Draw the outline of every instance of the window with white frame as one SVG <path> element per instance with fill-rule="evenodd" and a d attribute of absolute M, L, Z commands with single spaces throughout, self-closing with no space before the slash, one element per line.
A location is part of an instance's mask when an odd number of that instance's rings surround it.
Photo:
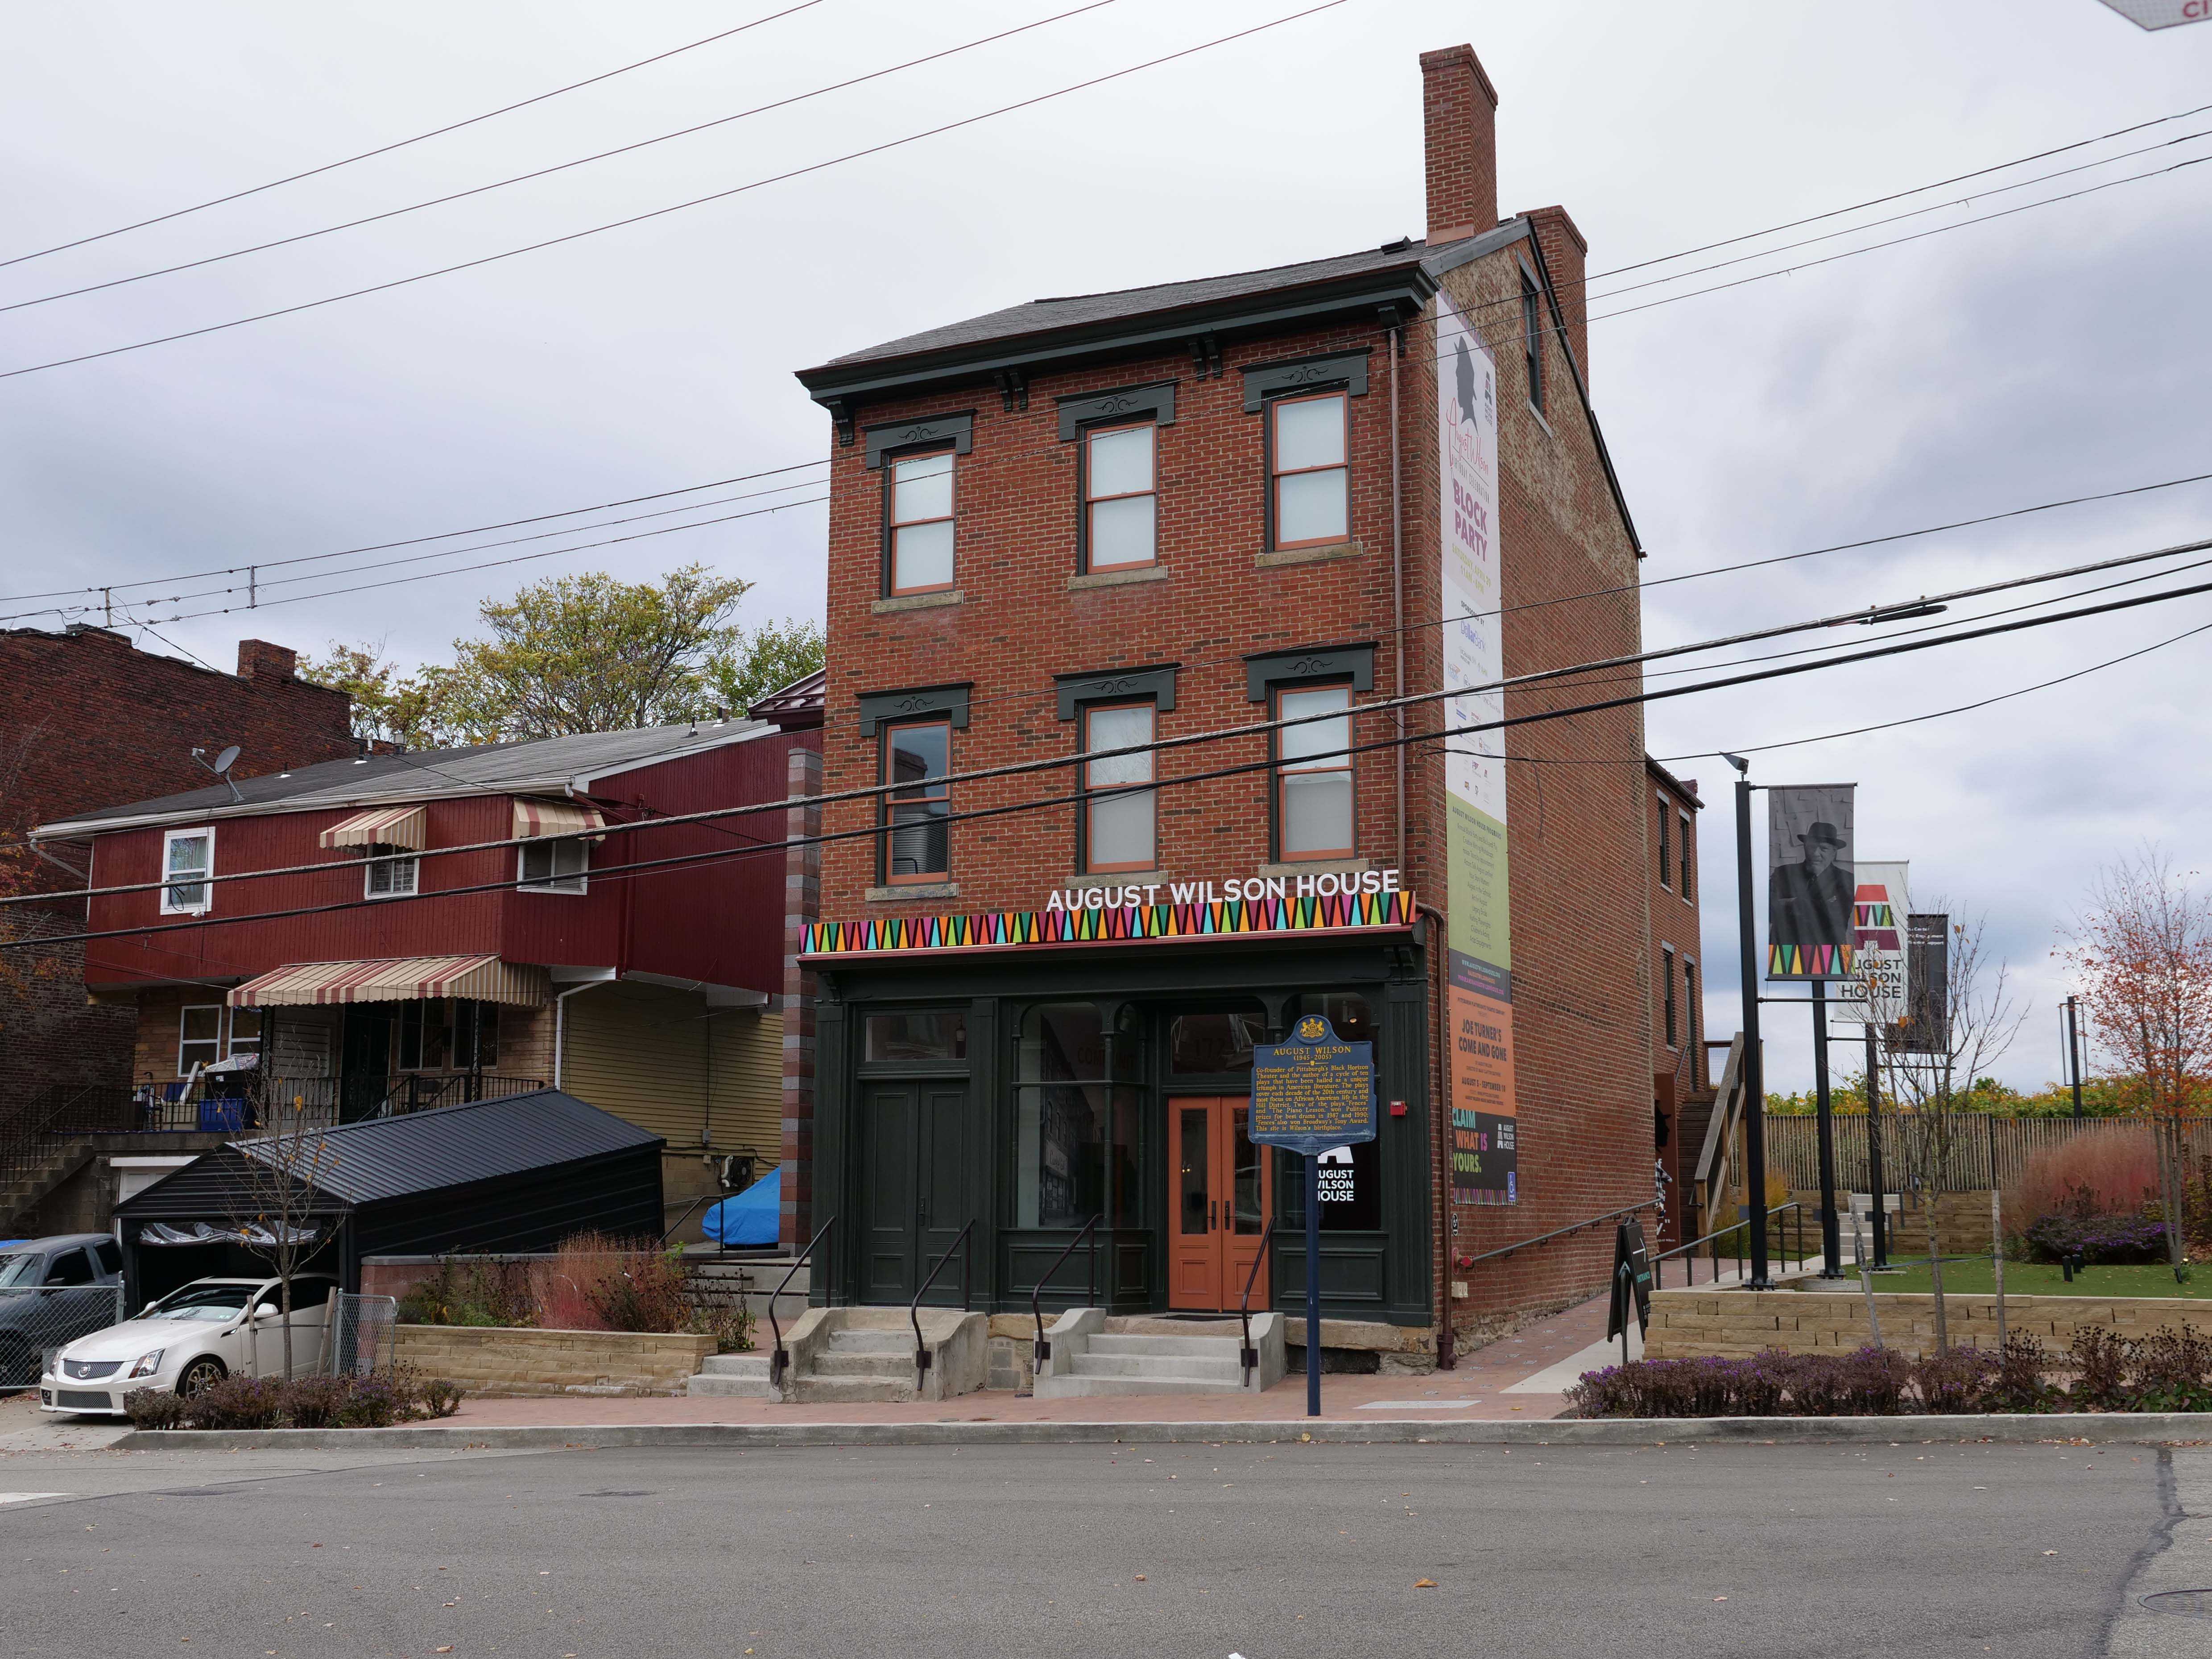
<path fill-rule="evenodd" d="M 1156 796 L 1150 786 L 1154 779 L 1153 755 L 1150 749 L 1088 761 L 1084 768 L 1083 868 L 1087 873 L 1150 870 L 1157 862 Z M 1083 711 L 1086 753 L 1128 749 L 1153 742 L 1156 705 L 1146 702 L 1091 706 Z"/>
<path fill-rule="evenodd" d="M 1278 858 L 1284 861 L 1352 857 L 1354 852 L 1354 793 L 1350 715 L 1352 691 L 1349 684 L 1278 690 L 1275 694 L 1275 717 L 1300 722 L 1277 730 L 1276 818 Z"/>
<path fill-rule="evenodd" d="M 417 890 L 419 860 L 405 848 L 379 844 L 367 848 L 364 896 L 372 898 L 414 895 Z"/>
<path fill-rule="evenodd" d="M 214 832 L 211 827 L 166 832 L 163 842 L 163 879 L 168 884 L 161 890 L 160 912 L 163 914 L 204 915 L 212 906 L 212 854 Z"/>
<path fill-rule="evenodd" d="M 533 840 L 520 847 L 519 884 L 524 890 L 575 894 L 586 892 L 589 849 L 585 841 L 578 837 Z"/>
<path fill-rule="evenodd" d="M 1147 423 L 1092 429 L 1085 434 L 1084 455 L 1084 550 L 1085 568 L 1092 573 L 1152 565 L 1157 558 L 1156 427 Z"/>
<path fill-rule="evenodd" d="M 1342 391 L 1273 400 L 1268 410 L 1269 515 L 1272 545 L 1278 550 L 1344 541 L 1348 534 L 1348 397 Z"/>
<path fill-rule="evenodd" d="M 887 589 L 891 597 L 945 591 L 953 587 L 955 577 L 954 454 L 951 449 L 896 459 L 886 471 Z"/>
<path fill-rule="evenodd" d="M 180 1009 L 176 1073 L 179 1077 L 187 1076 L 196 1066 L 204 1067 L 228 1056 L 259 1054 L 263 1045 L 264 1014 L 258 1008 L 228 1008 L 223 1004 L 185 1005 Z"/>

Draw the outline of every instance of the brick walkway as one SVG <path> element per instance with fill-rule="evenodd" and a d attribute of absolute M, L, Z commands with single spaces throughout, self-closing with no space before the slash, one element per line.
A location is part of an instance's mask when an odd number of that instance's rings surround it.
<path fill-rule="evenodd" d="M 1002 1391 L 983 1391 L 939 1402 L 800 1405 L 732 1398 L 560 1396 L 547 1398 L 467 1400 L 453 1421 L 463 1426 L 819 1423 L 935 1421 L 1188 1422 L 1295 1419 L 1304 1416 L 1306 1380 L 1301 1370 L 1261 1395 L 1133 1395 L 1041 1401 Z M 1504 1394 L 1507 1388 L 1559 1364 L 1603 1339 L 1607 1298 L 1600 1297 L 1465 1356 L 1456 1370 L 1425 1376 L 1324 1376 L 1322 1416 L 1337 1420 L 1510 1419 L 1538 1419 L 1557 1416 L 1565 1403 L 1559 1393 Z"/>

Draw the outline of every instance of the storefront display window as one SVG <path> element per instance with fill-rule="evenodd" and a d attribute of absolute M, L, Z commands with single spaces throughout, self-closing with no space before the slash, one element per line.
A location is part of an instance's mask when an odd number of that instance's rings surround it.
<path fill-rule="evenodd" d="M 1137 1161 L 1141 1112 L 1141 1050 L 1134 1011 L 1127 1011 L 1109 1044 L 1099 1008 L 1092 1003 L 1060 1003 L 1031 1007 L 1020 1026 L 1016 1101 L 1015 1225 L 1024 1227 L 1077 1227 L 1102 1213 L 1111 1225 L 1133 1224 L 1140 1205 Z"/>
<path fill-rule="evenodd" d="M 1170 1062 L 1171 1073 L 1178 1076 L 1212 1075 L 1251 1071 L 1254 1045 L 1267 1041 L 1264 1015 L 1256 1006 L 1249 1008 L 1176 1015 L 1170 1025 Z"/>

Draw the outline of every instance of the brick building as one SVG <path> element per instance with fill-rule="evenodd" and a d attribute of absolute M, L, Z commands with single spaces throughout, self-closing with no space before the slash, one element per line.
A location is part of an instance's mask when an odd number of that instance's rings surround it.
<path fill-rule="evenodd" d="M 787 1094 L 785 1151 L 791 1239 L 837 1218 L 817 1290 L 863 1302 L 903 1302 L 968 1225 L 977 1307 L 1021 1307 L 1054 1255 L 1099 1216 L 1109 1305 L 1126 1312 L 1233 1308 L 1258 1263 L 1255 1305 L 1299 1306 L 1305 1273 L 1297 1164 L 1244 1139 L 1252 1050 L 1311 1012 L 1376 1046 L 1379 1139 L 1334 1157 L 1319 1263 L 1331 1346 L 1434 1355 L 1604 1282 L 1610 1228 L 1487 1263 L 1486 1252 L 1652 1196 L 1653 816 L 1639 711 L 1621 708 L 1503 732 L 1462 729 L 1576 702 L 1576 683 L 1441 694 L 1638 649 L 1638 540 L 1589 402 L 1582 236 L 1560 207 L 1498 216 L 1492 88 L 1469 47 L 1423 57 L 1428 234 L 1293 266 L 1024 304 L 846 356 L 799 376 L 834 420 L 819 913 L 798 962 L 818 988 L 814 1043 Z M 985 780 L 960 774 L 1104 751 L 1109 757 Z M 1303 723 L 1164 749 L 1186 736 L 1287 719 Z M 839 795 L 895 784 L 885 805 Z"/>
<path fill-rule="evenodd" d="M 1680 1231 L 1694 1187 L 1694 1169 L 1714 1097 L 1703 1009 L 1705 965 L 1699 926 L 1700 892 L 1697 860 L 1698 817 L 1703 807 L 1695 780 L 1680 780 L 1658 763 L 1647 759 L 1652 858 L 1649 898 L 1652 922 L 1654 1146 L 1668 1200 L 1660 1237 L 1668 1246 L 1685 1241 Z"/>
<path fill-rule="evenodd" d="M 240 641 L 235 676 L 172 657 L 138 652 L 126 635 L 88 626 L 60 632 L 0 629 L 0 842 L 8 845 L 6 873 L 15 884 L 44 892 L 82 885 L 62 866 L 83 868 L 82 848 L 52 848 L 61 865 L 36 858 L 21 845 L 32 827 L 111 803 L 194 789 L 211 781 L 191 752 L 197 747 L 210 758 L 232 744 L 242 750 L 234 773 L 242 779 L 355 754 L 347 696 L 297 678 L 294 651 L 258 640 Z M 0 978 L 0 1119 L 53 1086 L 120 1082 L 130 1074 L 133 1024 L 127 1012 L 87 1000 L 82 947 L 63 946 L 44 953 L 10 952 L 23 978 Z M 82 900 L 1 921 L 0 927 L 48 933 L 82 917 Z"/>

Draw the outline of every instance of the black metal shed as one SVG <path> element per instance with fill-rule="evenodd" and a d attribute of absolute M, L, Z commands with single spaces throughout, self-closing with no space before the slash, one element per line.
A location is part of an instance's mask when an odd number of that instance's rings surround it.
<path fill-rule="evenodd" d="M 661 1138 L 564 1092 L 550 1090 L 344 1125 L 319 1132 L 311 1165 L 320 1172 L 301 1210 L 325 1234 L 306 1270 L 337 1273 L 347 1291 L 359 1290 L 361 1261 L 369 1255 L 538 1252 L 584 1230 L 625 1237 L 658 1237 L 662 1228 Z M 267 1263 L 238 1243 L 141 1244 L 146 1224 L 234 1226 L 256 1214 L 256 1183 L 248 1163 L 266 1143 L 242 1140 L 204 1154 L 117 1206 L 129 1304 L 132 1308 L 201 1276 L 265 1275 Z"/>

